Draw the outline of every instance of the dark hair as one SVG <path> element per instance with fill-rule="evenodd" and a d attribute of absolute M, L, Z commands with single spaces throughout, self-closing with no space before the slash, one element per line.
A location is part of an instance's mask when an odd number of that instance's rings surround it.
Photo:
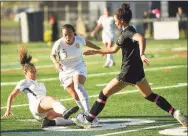
<path fill-rule="evenodd" d="M 122 19 L 128 23 L 129 23 L 132 18 L 132 13 L 130 9 L 130 4 L 124 3 L 120 6 L 120 8 L 116 10 L 114 15 L 116 15 L 117 19 L 120 20 Z"/>
<path fill-rule="evenodd" d="M 67 24 L 63 25 L 61 30 L 66 29 L 64 28 L 68 28 L 73 29 L 71 30 L 75 33 L 73 34 L 76 35 L 76 32 L 74 27 L 72 27 L 74 26 L 70 24 Z"/>
<path fill-rule="evenodd" d="M 106 9 L 109 13 L 111 10 L 112 9 L 108 6 L 107 5 Z"/>
<path fill-rule="evenodd" d="M 32 57 L 31 55 L 28 55 L 27 49 L 22 46 L 19 46 L 19 59 L 20 63 L 23 68 L 23 69 L 25 72 L 29 69 L 35 65 L 31 63 Z"/>

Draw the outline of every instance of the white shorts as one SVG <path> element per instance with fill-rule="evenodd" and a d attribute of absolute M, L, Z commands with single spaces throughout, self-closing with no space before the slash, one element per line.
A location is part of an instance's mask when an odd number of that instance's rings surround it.
<path fill-rule="evenodd" d="M 109 43 L 114 41 L 114 34 L 112 33 L 107 33 L 103 32 L 102 35 L 102 42 L 104 43 L 108 42 L 106 43 Z"/>
<path fill-rule="evenodd" d="M 39 98 L 37 98 L 33 100 L 31 104 L 29 104 L 29 108 L 33 116 L 36 120 L 40 121 L 44 118 L 47 117 L 48 112 L 43 113 L 39 113 L 38 110 L 39 105 L 41 101 L 45 96 Z"/>
<path fill-rule="evenodd" d="M 87 75 L 87 69 L 85 65 L 86 64 L 82 64 L 82 65 L 75 66 L 77 67 L 73 69 L 68 71 L 63 71 L 59 72 L 59 79 L 63 86 L 65 88 L 70 85 L 73 81 L 74 76 L 77 75 L 82 75 L 86 77 Z"/>

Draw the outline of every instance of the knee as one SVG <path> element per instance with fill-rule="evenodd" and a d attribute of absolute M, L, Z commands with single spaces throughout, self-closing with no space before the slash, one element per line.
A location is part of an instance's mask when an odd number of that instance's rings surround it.
<path fill-rule="evenodd" d="M 151 93 L 151 94 L 145 97 L 145 99 L 150 100 L 148 101 L 154 102 L 158 100 L 159 98 L 160 97 L 156 94 L 155 93 Z"/>
<path fill-rule="evenodd" d="M 99 99 L 105 101 L 106 101 L 108 97 L 102 92 L 104 91 L 101 91 L 99 95 Z"/>

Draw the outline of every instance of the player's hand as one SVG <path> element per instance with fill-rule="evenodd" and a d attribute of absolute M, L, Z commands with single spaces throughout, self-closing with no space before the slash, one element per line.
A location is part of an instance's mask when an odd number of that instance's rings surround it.
<path fill-rule="evenodd" d="M 6 111 L 5 113 L 1 118 L 1 119 L 5 119 L 12 115 L 13 115 L 11 111 Z"/>
<path fill-rule="evenodd" d="M 58 72 L 62 71 L 62 67 L 60 63 L 58 61 L 56 64 L 55 62 L 55 67 L 57 71 Z"/>
<path fill-rule="evenodd" d="M 83 51 L 83 54 L 86 55 L 93 55 L 97 54 L 97 51 L 93 50 L 87 50 Z"/>
<path fill-rule="evenodd" d="M 150 65 L 150 62 L 145 55 L 142 55 L 141 58 L 142 62 L 148 66 Z"/>
<path fill-rule="evenodd" d="M 93 37 L 95 36 L 95 33 L 93 32 L 91 32 L 90 36 Z"/>

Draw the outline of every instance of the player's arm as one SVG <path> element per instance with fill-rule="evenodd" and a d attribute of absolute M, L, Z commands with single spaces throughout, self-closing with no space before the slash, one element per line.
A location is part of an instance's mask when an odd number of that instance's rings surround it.
<path fill-rule="evenodd" d="M 89 41 L 87 40 L 86 40 L 86 46 L 97 50 L 100 49 L 102 49 Z"/>
<path fill-rule="evenodd" d="M 102 24 L 97 24 L 97 25 L 91 33 L 92 38 L 98 31 L 102 26 Z"/>
<path fill-rule="evenodd" d="M 88 50 L 83 53 L 84 55 L 88 55 L 101 54 L 110 54 L 115 53 L 121 48 L 117 45 L 114 46 L 109 48 L 105 48 L 97 50 Z"/>
<path fill-rule="evenodd" d="M 146 58 L 145 53 L 146 45 L 146 41 L 144 37 L 140 34 L 139 33 L 135 33 L 132 38 L 134 40 L 138 42 L 140 50 L 140 55 L 142 60 L 146 65 L 150 65 L 150 63 L 148 59 Z"/>
<path fill-rule="evenodd" d="M 57 56 L 55 54 L 51 53 L 50 58 L 54 64 L 57 71 L 60 71 L 61 69 L 61 65 L 57 59 Z"/>
<path fill-rule="evenodd" d="M 7 108 L 5 113 L 1 118 L 1 119 L 5 119 L 9 117 L 12 113 L 11 112 L 11 108 L 13 101 L 17 96 L 20 92 L 20 90 L 18 89 L 14 89 L 10 94 L 7 101 Z"/>
<path fill-rule="evenodd" d="M 140 56 L 141 56 L 145 53 L 146 45 L 146 41 L 144 37 L 140 34 L 139 33 L 135 33 L 132 38 L 133 40 L 138 41 L 140 50 Z"/>

